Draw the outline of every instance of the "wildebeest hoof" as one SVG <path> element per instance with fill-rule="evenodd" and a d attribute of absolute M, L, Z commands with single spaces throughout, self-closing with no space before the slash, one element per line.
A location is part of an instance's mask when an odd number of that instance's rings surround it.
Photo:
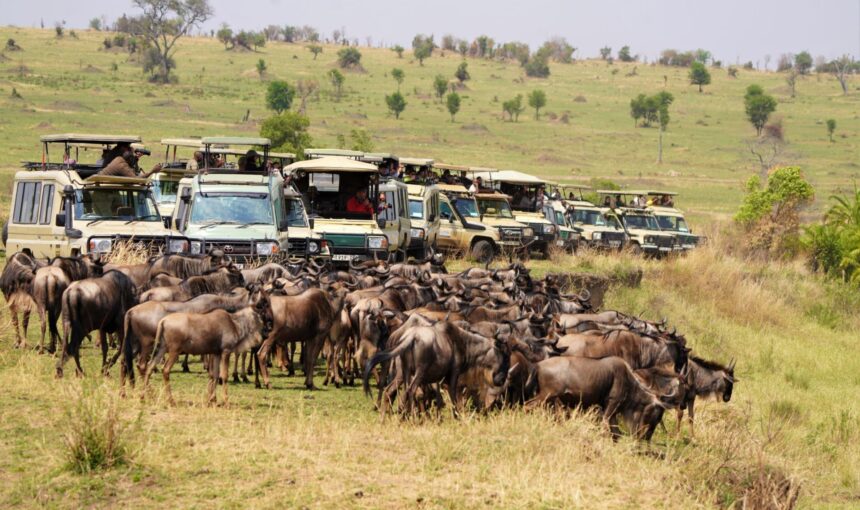
<path fill-rule="evenodd" d="M 255 384 L 255 388 L 257 389 L 261 389 L 262 387 L 261 383 L 258 381 L 256 381 Z"/>
<path fill-rule="evenodd" d="M 182 372 L 185 373 L 190 373 L 190 369 L 188 365 L 183 364 L 182 367 Z"/>
<path fill-rule="evenodd" d="M 240 378 L 239 378 L 238 374 L 233 374 L 233 381 L 234 383 L 238 383 L 240 382 Z"/>
<path fill-rule="evenodd" d="M 249 378 L 245 375 L 243 375 L 241 379 L 242 379 L 242 382 L 246 383 L 250 382 Z"/>
<path fill-rule="evenodd" d="M 58 379 L 64 378 L 63 377 L 63 370 L 59 368 L 56 371 L 55 377 Z"/>

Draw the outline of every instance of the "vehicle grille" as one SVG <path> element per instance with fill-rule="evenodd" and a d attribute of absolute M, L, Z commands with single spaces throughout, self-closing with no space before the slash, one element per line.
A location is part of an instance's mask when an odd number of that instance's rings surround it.
<path fill-rule="evenodd" d="M 288 248 L 290 254 L 296 254 L 294 255 L 303 254 L 307 251 L 308 242 L 307 238 L 289 238 L 288 241 L 289 245 Z"/>
<path fill-rule="evenodd" d="M 134 249 L 144 249 L 149 256 L 159 255 L 165 252 L 165 247 L 166 241 L 164 237 L 135 236 L 123 235 L 114 235 L 111 239 L 115 242 L 129 243 Z"/>
<path fill-rule="evenodd" d="M 690 235 L 679 234 L 677 237 L 679 242 L 684 245 L 697 245 L 698 241 L 698 237 Z"/>
<path fill-rule="evenodd" d="M 225 254 L 233 257 L 250 256 L 254 254 L 252 242 L 227 240 L 207 240 L 205 243 L 205 250 L 207 253 L 210 249 L 216 248 L 224 251 Z"/>
<path fill-rule="evenodd" d="M 610 241 L 622 241 L 623 243 L 624 237 L 624 232 L 601 232 L 601 240 L 602 240 L 608 243 Z"/>
<path fill-rule="evenodd" d="M 655 236 L 655 243 L 658 247 L 663 248 L 671 248 L 674 243 L 674 239 L 669 236 Z"/>
<path fill-rule="evenodd" d="M 499 228 L 500 236 L 502 241 L 509 242 L 521 242 L 522 238 L 522 230 L 517 228 Z"/>

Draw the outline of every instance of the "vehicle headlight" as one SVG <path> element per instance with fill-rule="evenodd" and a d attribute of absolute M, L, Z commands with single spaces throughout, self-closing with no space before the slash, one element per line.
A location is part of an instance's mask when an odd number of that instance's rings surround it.
<path fill-rule="evenodd" d="M 111 239 L 100 238 L 89 239 L 88 251 L 94 253 L 102 253 L 111 251 L 112 243 Z"/>
<path fill-rule="evenodd" d="M 533 237 L 534 235 L 534 231 L 532 228 L 528 227 L 523 229 L 523 236 L 526 237 Z"/>
<path fill-rule="evenodd" d="M 308 247 L 307 248 L 309 253 L 317 253 L 319 250 L 319 244 L 316 242 L 312 241 L 308 243 Z"/>
<path fill-rule="evenodd" d="M 555 226 L 553 225 L 544 225 L 543 228 L 543 233 L 546 234 L 551 234 L 555 232 Z"/>
<path fill-rule="evenodd" d="M 410 236 L 413 238 L 419 238 L 423 239 L 425 235 L 425 233 L 424 229 L 420 228 L 411 228 L 410 231 Z"/>
<path fill-rule="evenodd" d="M 261 243 L 256 243 L 256 254 L 263 256 L 270 256 L 279 251 L 279 247 L 277 243 L 273 242 L 265 242 Z"/>
<path fill-rule="evenodd" d="M 188 251 L 189 247 L 188 241 L 183 239 L 171 239 L 168 244 L 168 253 L 180 253 Z"/>
<path fill-rule="evenodd" d="M 384 236 L 368 236 L 368 247 L 371 249 L 386 249 L 388 246 L 388 239 Z"/>
<path fill-rule="evenodd" d="M 600 232 L 594 232 L 592 236 L 592 239 L 595 240 L 601 240 L 602 238 L 602 233 Z"/>
<path fill-rule="evenodd" d="M 189 252 L 192 254 L 200 254 L 202 251 L 202 242 L 200 241 L 191 241 L 190 243 L 190 247 Z"/>
<path fill-rule="evenodd" d="M 646 236 L 644 240 L 645 240 L 646 243 L 654 243 L 655 239 L 653 236 Z"/>

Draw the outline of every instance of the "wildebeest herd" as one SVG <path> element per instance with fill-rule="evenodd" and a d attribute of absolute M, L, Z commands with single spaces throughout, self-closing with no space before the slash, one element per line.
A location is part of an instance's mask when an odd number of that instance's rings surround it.
<path fill-rule="evenodd" d="M 61 378 L 67 358 L 74 358 L 77 374 L 83 373 L 79 355 L 84 339 L 97 332 L 105 374 L 120 359 L 121 385 L 134 384 L 136 371 L 146 381 L 160 365 L 166 394 L 172 403 L 169 382 L 171 369 L 179 358 L 201 354 L 209 377 L 209 401 L 214 403 L 217 383 L 222 382 L 225 402 L 231 357 L 235 384 L 253 375 L 257 386 L 270 388 L 269 367 L 276 366 L 292 375 L 297 343 L 307 388 L 314 389 L 314 368 L 319 357 L 325 357 L 325 385 L 355 384 L 360 379 L 369 395 L 376 386 L 375 404 L 381 413 L 396 412 L 406 416 L 437 413 L 448 403 L 455 415 L 469 405 L 483 412 L 498 407 L 597 408 L 613 436 L 619 435 L 621 421 L 634 436 L 649 439 L 667 409 L 677 409 L 679 427 L 684 409 L 692 422 L 696 397 L 731 398 L 734 381 L 734 361 L 727 366 L 693 356 L 684 336 L 662 322 L 652 322 L 616 311 L 593 311 L 588 292 L 565 294 L 557 277 L 533 278 L 525 266 L 515 262 L 503 269 L 473 268 L 449 275 L 440 256 L 392 264 L 382 261 L 351 262 L 348 268 L 336 269 L 321 261 L 292 259 L 282 264 L 269 263 L 253 269 L 238 269 L 222 252 L 199 256 L 163 255 L 138 264 L 107 264 L 85 256 L 38 261 L 25 253 L 11 254 L 0 278 L 0 286 L 12 315 L 17 347 L 25 348 L 29 314 L 34 308 L 41 320 L 40 352 L 57 352 L 56 375 Z"/>

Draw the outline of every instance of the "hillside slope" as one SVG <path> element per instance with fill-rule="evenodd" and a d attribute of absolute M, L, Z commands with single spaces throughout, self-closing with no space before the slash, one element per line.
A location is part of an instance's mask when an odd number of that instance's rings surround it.
<path fill-rule="evenodd" d="M 328 45 L 316 61 L 302 44 L 270 43 L 258 53 L 227 51 L 218 41 L 206 38 L 183 39 L 176 54 L 178 85 L 158 86 L 147 83 L 142 70 L 122 50 L 103 50 L 101 41 L 112 34 L 80 30 L 78 39 L 55 37 L 53 30 L 2 27 L 0 39 L 14 38 L 24 51 L 6 52 L 0 60 L 0 148 L 1 189 L 8 190 L 8 178 L 20 160 L 39 157 L 38 135 L 56 132 L 118 132 L 139 134 L 157 150 L 156 141 L 165 136 L 221 134 L 256 134 L 259 121 L 268 115 L 264 105 L 266 79 L 314 79 L 320 82 L 320 95 L 306 106 L 317 146 L 336 146 L 338 134 L 348 137 L 351 129 L 368 129 L 378 149 L 404 155 L 432 157 L 446 162 L 514 168 L 568 182 L 599 176 L 636 187 L 667 187 L 682 190 L 681 204 L 697 219 L 730 214 L 736 209 L 745 179 L 756 169 L 743 141 L 755 133 L 744 118 L 742 98 L 745 86 L 757 82 L 780 100 L 777 115 L 783 117 L 792 159 L 802 165 L 822 198 L 849 184 L 857 173 L 860 150 L 860 93 L 843 96 L 832 76 L 813 76 L 799 80 L 797 98 L 790 98 L 782 74 L 741 70 L 737 79 L 728 78 L 725 69 L 712 69 L 713 81 L 702 94 L 688 84 L 686 69 L 648 65 L 579 61 L 568 65 L 552 64 L 550 79 L 527 79 L 518 64 L 467 58 L 472 79 L 465 84 L 462 109 L 454 124 L 432 93 L 432 80 L 437 73 L 452 79 L 460 55 L 436 53 L 421 66 L 407 54 L 401 60 L 389 49 L 361 48 L 364 72 L 348 72 L 343 100 L 335 102 L 324 73 L 335 66 L 337 47 Z M 665 88 L 676 96 L 666 137 L 665 164 L 656 166 L 657 129 L 634 128 L 628 101 L 639 93 L 652 94 Z M 536 88 L 546 90 L 549 103 L 538 122 L 528 108 L 517 123 L 501 121 L 501 102 Z M 397 89 L 389 71 L 398 66 L 407 74 L 401 88 L 408 104 L 400 122 L 387 114 L 384 95 Z M 828 117 L 838 120 L 836 143 L 829 143 L 824 122 Z M 257 77 L 255 63 L 265 58 L 269 70 L 264 80 Z M 10 97 L 13 87 L 23 98 Z M 250 110 L 250 122 L 240 122 Z"/>

